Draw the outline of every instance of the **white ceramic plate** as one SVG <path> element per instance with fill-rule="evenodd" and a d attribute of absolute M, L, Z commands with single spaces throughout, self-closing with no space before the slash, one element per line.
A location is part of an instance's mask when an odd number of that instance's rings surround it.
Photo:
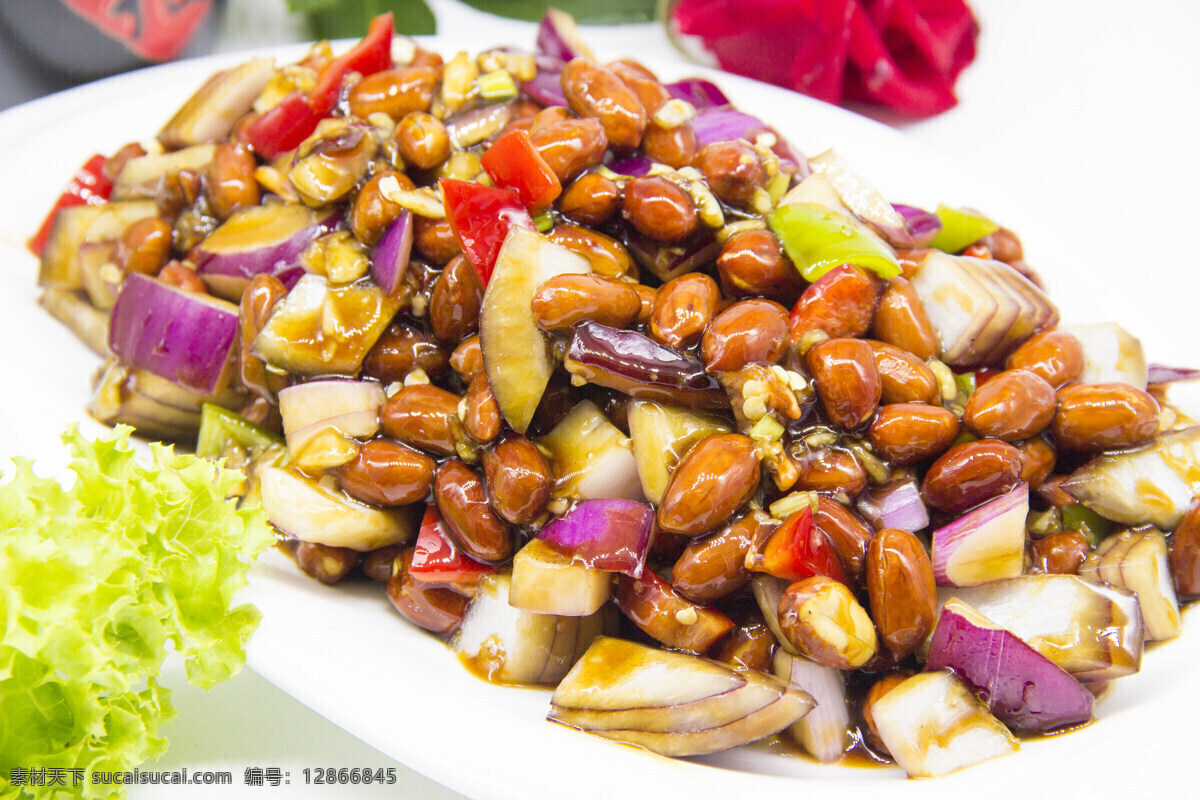
<path fill-rule="evenodd" d="M 1189 736 L 1200 716 L 1200 682 L 1193 673 L 1200 656 L 1200 634 L 1188 629 L 1180 640 L 1148 651 L 1140 675 L 1120 681 L 1098 705 L 1096 723 L 1073 734 L 1024 743 L 1021 753 L 935 781 L 905 781 L 899 770 L 829 767 L 751 747 L 703 759 L 670 760 L 583 735 L 544 721 L 549 692 L 493 687 L 469 675 L 441 643 L 400 621 L 377 586 L 325 587 L 303 577 L 282 557 L 268 556 L 255 570 L 249 597 L 265 614 L 248 661 L 256 671 L 347 730 L 411 767 L 469 796 L 484 798 L 663 796 L 681 797 L 784 796 L 831 790 L 843 799 L 889 796 L 921 798 L 1008 797 L 1014 790 L 1060 797 L 1164 793 L 1190 777 L 1194 747 Z M 56 435 L 68 421 L 81 419 L 96 359 L 35 305 L 36 262 L 22 247 L 74 168 L 93 152 L 111 152 L 127 141 L 149 137 L 208 74 L 231 58 L 219 57 L 163 67 L 100 82 L 0 114 L 0 329 L 5 343 L 4 414 L 0 421 L 0 454 L 34 454 L 47 471 L 59 471 L 63 462 Z M 762 115 L 808 154 L 834 145 L 894 200 L 933 207 L 940 199 L 985 209 L 1020 232 L 1067 319 L 1119 318 L 1129 254 L 1087 259 L 1086 276 L 1065 271 L 1079 245 L 1064 238 L 1045 208 L 995 187 L 974 186 L 963 174 L 894 131 L 838 109 L 749 81 L 721 75 L 717 80 L 741 108 Z M 1162 313 L 1151 330 L 1138 330 L 1150 355 L 1166 353 L 1177 361 L 1195 348 L 1181 345 L 1177 320 L 1189 318 L 1193 297 L 1153 289 L 1174 277 L 1153 263 L 1140 268 L 1138 284 L 1148 284 Z M 443 51 L 495 44 L 486 31 L 473 30 L 437 46 Z M 643 59 L 668 79 L 698 71 L 676 62 Z"/>

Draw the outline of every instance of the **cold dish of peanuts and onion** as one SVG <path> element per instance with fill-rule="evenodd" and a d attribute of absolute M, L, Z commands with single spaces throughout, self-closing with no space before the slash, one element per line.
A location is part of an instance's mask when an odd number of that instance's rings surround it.
<path fill-rule="evenodd" d="M 337 54 L 323 42 L 293 65 L 260 58 L 213 75 L 155 136 L 84 164 L 31 244 L 41 257 L 42 305 L 105 359 L 87 409 L 99 420 L 186 445 L 245 471 L 244 501 L 260 503 L 301 571 L 322 583 L 376 581 L 402 619 L 446 640 L 466 666 L 491 682 L 553 686 L 549 720 L 672 757 L 710 753 L 778 735 L 825 764 L 860 755 L 930 777 L 1016 751 L 1022 737 L 1088 725 L 1111 681 L 1138 672 L 1145 644 L 1180 635 L 1180 603 L 1200 593 L 1200 427 L 1164 400 L 1163 387 L 1194 374 L 1147 363 L 1138 340 L 1118 324 L 1062 321 L 1012 232 L 972 209 L 894 205 L 834 149 L 807 156 L 704 79 L 663 82 L 635 60 L 596 61 L 567 17 L 551 13 L 539 28 L 536 49 L 437 54 L 393 35 L 390 16 L 379 17 L 361 42 Z"/>

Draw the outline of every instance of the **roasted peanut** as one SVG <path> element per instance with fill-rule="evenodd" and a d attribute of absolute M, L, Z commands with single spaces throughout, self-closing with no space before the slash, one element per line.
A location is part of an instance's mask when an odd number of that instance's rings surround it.
<path fill-rule="evenodd" d="M 566 217 L 585 225 L 600 226 L 609 220 L 620 206 L 622 195 L 621 188 L 612 180 L 596 173 L 589 173 L 580 176 L 566 188 L 559 200 L 559 211 Z"/>
<path fill-rule="evenodd" d="M 253 353 L 253 343 L 278 302 L 286 296 L 288 291 L 279 279 L 269 274 L 261 273 L 253 278 L 243 292 L 239 308 L 239 339 L 238 368 L 242 385 L 261 397 L 272 397 L 276 391 L 286 385 L 287 378 L 266 370 L 266 363 Z"/>
<path fill-rule="evenodd" d="M 864 469 L 856 457 L 849 451 L 838 448 L 820 448 L 820 449 L 794 454 L 793 459 L 798 470 L 798 475 L 793 488 L 799 490 L 821 492 L 844 492 L 846 496 L 854 498 L 865 489 L 867 480 Z"/>
<path fill-rule="evenodd" d="M 574 58 L 563 68 L 561 79 L 562 87 L 570 108 L 582 117 L 595 117 L 602 125 L 610 147 L 619 151 L 630 151 L 638 148 L 647 124 L 647 114 L 637 96 L 613 71 L 585 58 Z"/>
<path fill-rule="evenodd" d="M 434 498 L 448 531 L 455 543 L 470 557 L 485 563 L 503 563 L 510 559 L 515 550 L 515 540 L 506 526 L 491 509 L 483 483 L 476 472 L 454 457 L 446 461 L 439 467 L 434 482 Z"/>
<path fill-rule="evenodd" d="M 823 576 L 815 576 L 791 584 L 783 593 L 778 608 L 780 631 L 797 651 L 820 664 L 838 669 L 856 669 L 874 657 L 878 646 L 876 632 L 869 616 L 844 584 Z"/>
<path fill-rule="evenodd" d="M 125 229 L 117 243 L 114 259 L 123 274 L 138 273 L 152 276 L 157 274 L 169 260 L 172 246 L 172 226 L 161 217 L 146 217 L 131 224 Z"/>
<path fill-rule="evenodd" d="M 422 67 L 434 69 L 440 77 L 440 73 L 444 63 L 442 56 L 437 52 L 423 48 L 418 45 L 415 47 L 412 59 L 407 66 L 414 67 Z"/>
<path fill-rule="evenodd" d="M 402 388 L 386 401 L 380 411 L 381 426 L 385 434 L 391 438 L 408 443 L 439 454 L 450 455 L 456 452 L 454 433 L 459 397 L 443 389 L 427 384 L 416 384 Z"/>
<path fill-rule="evenodd" d="M 413 219 L 413 248 L 420 257 L 435 265 L 444 265 L 460 252 L 459 244 L 447 219 L 435 219 L 417 215 Z"/>
<path fill-rule="evenodd" d="M 354 569 L 358 564 L 361 556 L 359 552 L 348 548 L 338 547 L 317 543 L 300 541 L 296 547 L 295 556 L 297 564 L 304 573 L 321 582 L 330 585 L 337 583 Z"/>
<path fill-rule="evenodd" d="M 895 528 L 884 528 L 872 538 L 867 555 L 866 578 L 871 614 L 884 645 L 899 659 L 910 655 L 931 633 L 936 622 L 939 608 L 934 574 L 930 559 L 921 541 L 913 533 Z"/>
<path fill-rule="evenodd" d="M 401 173 L 390 170 L 385 170 L 378 173 L 365 183 L 354 200 L 349 219 L 351 229 L 358 241 L 369 247 L 377 243 L 388 227 L 399 215 L 402 210 L 400 205 L 383 196 L 379 188 L 379 182 L 388 177 L 396 180 L 402 188 L 412 189 L 413 185 L 410 179 Z"/>
<path fill-rule="evenodd" d="M 352 90 L 350 96 L 350 110 L 354 115 L 364 119 L 373 113 L 380 112 L 388 114 L 393 120 L 399 120 L 413 111 L 429 111 L 435 87 L 438 81 L 438 71 L 430 67 L 411 66 L 402 68 L 379 71 L 362 79 Z"/>
<path fill-rule="evenodd" d="M 927 504 L 951 513 L 963 511 L 1010 489 L 1019 482 L 1021 460 L 1019 451 L 1009 443 L 993 439 L 982 439 L 955 446 L 943 454 L 927 471 L 922 484 L 921 493 Z"/>
<path fill-rule="evenodd" d="M 594 274 L 570 274 L 553 277 L 538 287 L 532 299 L 532 310 L 537 324 L 546 331 L 568 331 L 580 322 L 593 321 L 616 328 L 624 328 L 636 320 L 641 310 L 641 298 L 633 284 Z"/>
<path fill-rule="evenodd" d="M 1053 387 L 1057 388 L 1078 378 L 1084 368 L 1084 356 L 1082 346 L 1077 338 L 1065 331 L 1052 330 L 1036 333 L 1007 357 L 1006 366 L 1010 369 L 1026 369 L 1038 375 Z"/>
<path fill-rule="evenodd" d="M 363 443 L 355 458 L 337 469 L 335 473 L 343 490 L 352 496 L 365 502 L 386 506 L 403 505 L 420 501 L 427 497 L 432 483 L 436 462 L 427 455 L 404 445 L 380 438 Z"/>
<path fill-rule="evenodd" d="M 806 355 L 806 363 L 818 396 L 829 419 L 839 426 L 848 430 L 857 429 L 869 420 L 878 408 L 882 389 L 871 346 L 865 340 L 848 338 L 836 338 L 824 341 L 811 348 Z"/>
<path fill-rule="evenodd" d="M 780 243 L 769 230 L 752 230 L 736 234 L 726 241 L 717 259 L 717 265 L 723 290 L 728 295 L 734 297 L 761 296 L 788 305 L 794 303 L 802 291 L 803 282 L 791 261 L 783 252 Z"/>
<path fill-rule="evenodd" d="M 773 301 L 762 299 L 749 299 L 735 302 L 715 317 L 704 332 L 701 345 L 701 354 L 709 372 L 716 374 L 739 370 L 749 364 L 776 364 L 786 350 L 787 312 L 783 307 Z"/>
<path fill-rule="evenodd" d="M 403 322 L 395 322 L 388 327 L 365 357 L 363 364 L 363 373 L 384 383 L 401 381 L 414 369 L 422 369 L 430 378 L 436 378 L 446 373 L 448 365 L 448 358 L 444 349 L 431 337 L 418 328 Z"/>
<path fill-rule="evenodd" d="M 881 382 L 881 400 L 882 404 L 901 403 L 934 403 L 939 396 L 939 383 L 928 365 L 914 354 L 883 342 L 875 340 L 868 340 L 872 348 L 876 366 Z"/>
<path fill-rule="evenodd" d="M 966 406 L 962 423 L 981 436 L 1011 441 L 1019 441 L 1038 434 L 1049 425 L 1055 414 L 1055 395 L 1052 386 L 1033 372 L 1022 369 L 1013 369 L 998 374 L 990 378 L 973 392 Z"/>
<path fill-rule="evenodd" d="M 676 169 L 690 165 L 696 158 L 699 148 L 698 140 L 694 127 L 689 120 L 669 128 L 663 127 L 651 120 L 644 134 L 641 147 L 645 154 L 654 161 L 665 164 Z"/>
<path fill-rule="evenodd" d="M 159 280 L 168 285 L 176 287 L 185 291 L 203 294 L 208 292 L 204 282 L 196 273 L 195 269 L 176 260 L 171 260 L 158 273 Z"/>
<path fill-rule="evenodd" d="M 397 544 L 381 547 L 363 554 L 361 565 L 362 572 L 370 580 L 382 583 L 386 583 L 391 577 L 395 568 L 397 558 L 404 548 L 404 545 Z"/>
<path fill-rule="evenodd" d="M 460 342 L 451 355 L 449 361 L 451 367 L 458 376 L 465 382 L 469 382 L 472 377 L 483 368 L 482 352 L 478 335 L 473 335 Z"/>
<path fill-rule="evenodd" d="M 922 304 L 911 284 L 904 277 L 896 277 L 890 282 L 880 299 L 874 322 L 874 334 L 876 338 L 911 353 L 925 361 L 938 355 L 938 340 Z"/>
<path fill-rule="evenodd" d="M 626 185 L 622 200 L 622 214 L 640 233 L 658 242 L 671 243 L 681 242 L 695 232 L 698 226 L 698 217 L 691 197 L 680 187 L 663 177 L 649 176 L 635 178 Z"/>
<path fill-rule="evenodd" d="M 562 122 L 575 119 L 575 117 L 567 107 L 563 106 L 549 106 L 538 111 L 535 115 L 528 130 L 530 134 Z"/>
<path fill-rule="evenodd" d="M 1030 564 L 1029 571 L 1033 573 L 1056 574 L 1077 574 L 1080 568 L 1091 549 L 1090 543 L 1086 534 L 1080 531 L 1073 530 L 1054 534 L 1032 541 L 1029 547 L 1030 553 Z"/>
<path fill-rule="evenodd" d="M 534 444 L 527 438 L 514 434 L 506 438 L 484 452 L 482 459 L 488 492 L 492 506 L 502 518 L 514 525 L 526 525 L 534 521 L 543 513 L 550 498 L 553 485 L 553 475 L 549 464 Z"/>
<path fill-rule="evenodd" d="M 648 324 L 653 311 L 654 304 L 658 295 L 654 288 L 641 284 L 636 284 L 635 288 L 638 292 L 641 303 L 641 308 L 636 322 L 639 324 Z"/>
<path fill-rule="evenodd" d="M 1006 228 L 1001 227 L 993 233 L 980 239 L 979 243 L 989 249 L 994 259 L 1008 263 L 1023 260 L 1023 248 L 1021 242 L 1014 232 Z"/>
<path fill-rule="evenodd" d="M 625 575 L 619 575 L 615 601 L 621 612 L 643 631 L 669 647 L 698 654 L 705 653 L 734 627 L 734 621 L 718 610 L 695 604 L 675 591 L 671 585 L 647 568 L 638 579 Z"/>
<path fill-rule="evenodd" d="M 606 277 L 622 277 L 634 273 L 634 266 L 630 256 L 624 245 L 612 238 L 596 231 L 570 224 L 559 224 L 547 235 L 550 240 L 585 258 L 589 263 L 594 273 Z"/>
<path fill-rule="evenodd" d="M 831 338 L 850 338 L 862 336 L 871 326 L 879 300 L 879 286 L 877 281 L 860 268 L 846 264 L 833 268 L 805 290 L 790 314 L 790 341 L 797 344 L 808 332 L 819 330 Z"/>
<path fill-rule="evenodd" d="M 624 59 L 608 63 L 606 67 L 616 74 L 621 80 L 635 95 L 647 114 L 653 114 L 660 106 L 671 98 L 670 92 L 663 86 L 649 69 L 633 60 Z"/>
<path fill-rule="evenodd" d="M 766 672 L 771 672 L 772 655 L 777 644 L 761 613 L 755 611 L 722 639 L 712 657 L 718 661 L 735 667 Z"/>
<path fill-rule="evenodd" d="M 464 431 L 475 441 L 481 444 L 489 443 L 499 435 L 503 425 L 503 421 L 497 401 L 492 393 L 486 372 L 481 370 L 475 374 L 469 384 L 461 405 L 464 412 L 461 419 Z"/>
<path fill-rule="evenodd" d="M 105 178 L 114 182 L 130 160 L 146 155 L 146 149 L 138 142 L 131 142 L 122 146 L 105 161 L 101 171 Z"/>
<path fill-rule="evenodd" d="M 411 563 L 414 547 L 408 547 L 397 557 L 398 563 L 386 585 L 387 596 L 400 614 L 417 626 L 439 635 L 448 635 L 458 628 L 465 614 L 468 598 L 449 589 L 414 581 L 411 572 Z"/>
<path fill-rule="evenodd" d="M 244 144 L 223 142 L 215 146 L 205 190 L 210 209 L 217 218 L 224 220 L 239 208 L 259 205 L 260 191 L 254 173 L 257 165 L 254 156 Z"/>
<path fill-rule="evenodd" d="M 657 292 L 648 327 L 651 337 L 669 346 L 681 351 L 697 343 L 714 314 L 720 297 L 720 290 L 713 279 L 702 273 L 687 273 L 664 284 Z"/>
<path fill-rule="evenodd" d="M 482 304 L 483 290 L 475 269 L 465 257 L 460 255 L 452 259 L 445 267 L 435 283 L 430 299 L 428 314 L 430 326 L 435 336 L 444 343 L 457 342 L 478 330 L 479 316 Z"/>
<path fill-rule="evenodd" d="M 680 594 L 697 603 L 710 603 L 747 584 L 751 576 L 744 566 L 746 555 L 760 546 L 777 525 L 763 514 L 748 514 L 708 537 L 690 541 L 674 563 L 672 570 L 672 585 Z"/>
<path fill-rule="evenodd" d="M 1194 504 L 1185 514 L 1171 536 L 1169 546 L 1169 560 L 1176 590 L 1181 597 L 1188 598 L 1200 595 L 1200 504 Z"/>
<path fill-rule="evenodd" d="M 587 170 L 602 163 L 608 144 L 604 128 L 599 120 L 593 118 L 569 119 L 539 127 L 536 120 L 530 132 L 530 140 L 539 154 L 558 178 L 561 184 L 565 185 Z"/>
<path fill-rule="evenodd" d="M 1053 470 L 1057 459 L 1056 451 L 1044 437 L 1039 436 L 1028 440 L 1017 446 L 1021 454 L 1021 468 L 1020 477 L 1022 481 L 1030 485 L 1031 489 L 1037 489 L 1047 478 Z"/>
<path fill-rule="evenodd" d="M 724 140 L 705 145 L 696 156 L 696 167 L 703 173 L 710 188 L 719 199 L 731 205 L 745 207 L 751 206 L 755 192 L 766 184 L 768 176 L 759 153 L 747 143 L 736 140 Z"/>
<path fill-rule="evenodd" d="M 666 531 L 695 536 L 723 525 L 759 489 L 760 465 L 753 443 L 748 437 L 737 434 L 714 434 L 702 439 L 692 446 L 683 457 L 669 481 L 657 512 L 658 523 Z"/>
<path fill-rule="evenodd" d="M 396 126 L 393 135 L 398 151 L 406 163 L 419 169 L 431 169 L 441 164 L 450 155 L 450 144 L 445 125 L 437 118 L 425 111 L 413 111 L 403 117 Z"/>
<path fill-rule="evenodd" d="M 1074 385 L 1062 388 L 1057 392 L 1058 409 L 1053 422 L 1052 431 L 1057 442 L 1066 448 L 1078 450 L 1095 450 L 1128 447 L 1146 442 L 1157 433 L 1160 409 L 1158 402 L 1149 394 L 1126 384 L 1125 383 Z"/>
<path fill-rule="evenodd" d="M 838 552 L 841 561 L 855 586 L 861 586 L 864 580 L 868 547 L 873 535 L 872 530 L 844 505 L 833 498 L 822 496 L 818 500 L 817 510 L 813 518 L 814 528 L 824 534 Z"/>

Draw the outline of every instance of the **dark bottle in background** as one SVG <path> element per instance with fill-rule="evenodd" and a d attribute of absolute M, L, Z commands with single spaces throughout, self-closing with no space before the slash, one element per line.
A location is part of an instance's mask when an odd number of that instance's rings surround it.
<path fill-rule="evenodd" d="M 0 108 L 97 78 L 132 69 L 209 52 L 216 34 L 218 13 L 225 0 L 0 0 Z"/>

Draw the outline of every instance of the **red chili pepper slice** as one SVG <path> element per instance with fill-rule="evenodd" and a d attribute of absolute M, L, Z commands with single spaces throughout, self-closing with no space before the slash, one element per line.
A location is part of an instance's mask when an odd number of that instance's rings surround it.
<path fill-rule="evenodd" d="M 459 551 L 448 538 L 439 511 L 428 506 L 420 528 L 412 557 L 410 571 L 413 579 L 420 582 L 443 585 L 461 594 L 473 595 L 480 580 L 487 575 L 496 572 L 495 568 L 475 561 Z"/>
<path fill-rule="evenodd" d="M 788 516 L 780 526 L 771 536 L 764 547 L 760 571 L 791 581 L 795 581 L 818 575 L 824 576 L 849 585 L 845 569 L 837 550 L 824 532 L 815 525 L 811 508 L 805 508 Z"/>
<path fill-rule="evenodd" d="M 513 129 L 494 140 L 481 160 L 481 165 L 497 186 L 515 191 L 531 211 L 538 212 L 548 208 L 562 192 L 561 182 L 533 145 L 527 133 L 519 129 Z"/>
<path fill-rule="evenodd" d="M 96 205 L 106 203 L 112 191 L 112 182 L 102 173 L 107 157 L 97 154 L 87 160 L 77 171 L 64 188 L 54 205 L 44 219 L 36 234 L 27 241 L 27 247 L 35 255 L 40 257 L 44 251 L 54 219 L 58 211 L 64 208 L 85 204 Z"/>
<path fill-rule="evenodd" d="M 496 259 L 511 226 L 518 225 L 534 229 L 533 221 L 519 195 L 511 190 L 484 186 L 479 183 L 442 179 L 440 185 L 449 222 L 462 250 L 477 272 L 485 287 L 494 269 Z"/>
<path fill-rule="evenodd" d="M 292 93 L 247 126 L 245 133 L 246 140 L 261 157 L 268 159 L 273 158 L 280 153 L 294 149 L 310 136 L 324 115 L 315 112 L 301 93 Z"/>
<path fill-rule="evenodd" d="M 343 80 L 351 72 L 357 72 L 364 77 L 391 67 L 391 45 L 393 33 L 393 14 L 388 12 L 374 18 L 370 24 L 367 35 L 350 50 L 330 61 L 322 71 L 308 97 L 308 102 L 314 111 L 323 115 L 328 114 L 336 104 Z"/>

